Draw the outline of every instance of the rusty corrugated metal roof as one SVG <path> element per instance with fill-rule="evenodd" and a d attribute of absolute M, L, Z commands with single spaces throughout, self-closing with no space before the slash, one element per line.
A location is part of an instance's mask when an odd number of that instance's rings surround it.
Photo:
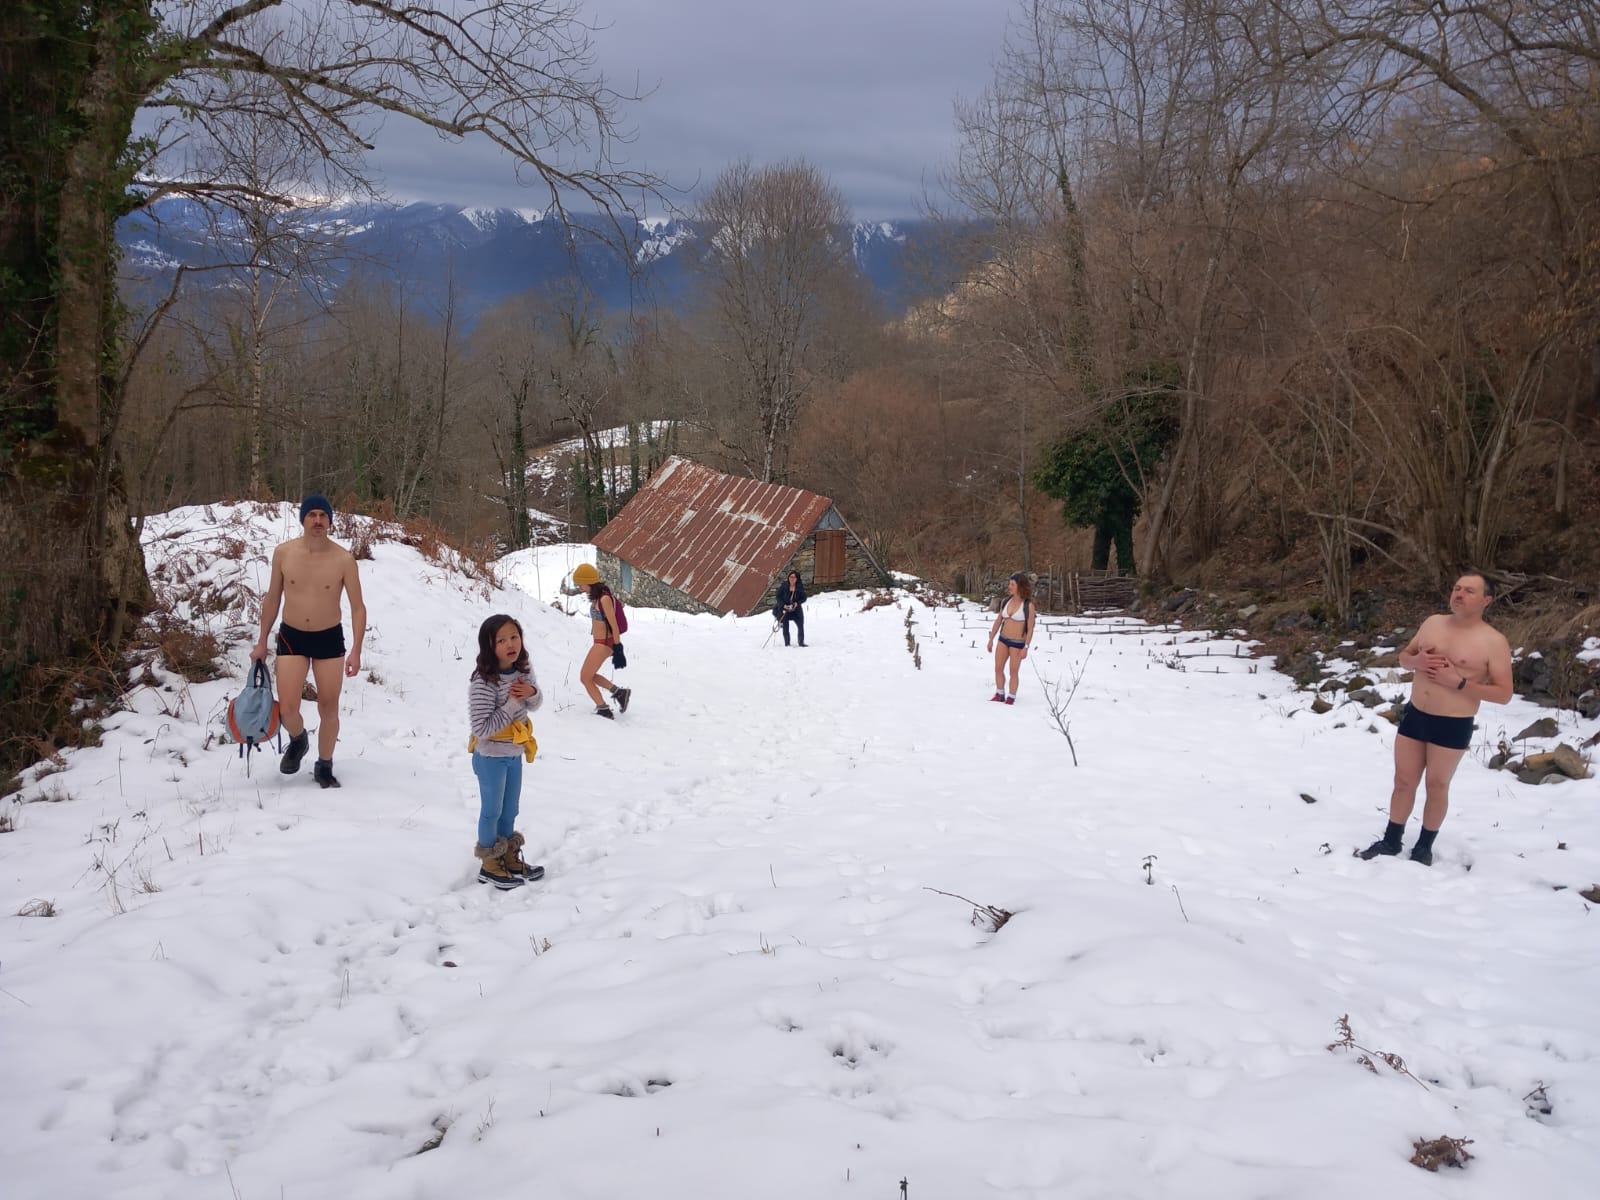
<path fill-rule="evenodd" d="M 595 546 L 723 613 L 750 614 L 763 597 L 769 585 L 833 504 L 828 498 L 805 490 L 726 475 L 679 457 L 671 457 L 594 539 Z"/>

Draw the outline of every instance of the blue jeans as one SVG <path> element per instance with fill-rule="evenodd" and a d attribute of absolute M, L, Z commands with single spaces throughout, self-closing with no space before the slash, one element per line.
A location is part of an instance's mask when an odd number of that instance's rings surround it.
<path fill-rule="evenodd" d="M 473 769 L 479 783 L 481 805 L 477 837 L 478 846 L 490 847 L 500 838 L 508 838 L 513 831 L 519 807 L 523 757 L 519 747 L 518 755 L 508 757 L 489 757 L 473 753 Z"/>

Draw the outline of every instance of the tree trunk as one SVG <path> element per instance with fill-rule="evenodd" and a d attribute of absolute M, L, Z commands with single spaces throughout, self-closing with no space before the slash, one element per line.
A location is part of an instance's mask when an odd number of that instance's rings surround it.
<path fill-rule="evenodd" d="M 1095 525 L 1091 563 L 1091 569 L 1096 571 L 1107 570 L 1109 566 L 1110 555 L 1114 538 L 1114 531 L 1110 523 L 1103 519 Z"/>
<path fill-rule="evenodd" d="M 1574 384 L 1569 390 L 1563 416 L 1558 428 L 1559 443 L 1554 482 L 1553 510 L 1561 528 L 1566 528 L 1571 524 L 1570 475 L 1569 461 L 1574 447 L 1580 443 L 1579 431 L 1581 400 L 1600 401 L 1600 342 L 1591 349 L 1588 378 Z M 1600 403 L 1594 403 L 1594 407 L 1600 411 Z"/>
<path fill-rule="evenodd" d="M 113 453 L 120 401 L 117 365 L 102 354 L 115 343 L 114 225 L 124 203 L 119 161 L 132 130 L 134 76 L 150 4 L 126 0 L 99 6 L 97 23 L 79 28 L 80 13 L 9 4 L 0 20 L 0 74 L 8 81 L 0 106 L 5 132 L 0 170 L 0 307 L 4 307 L 0 385 L 8 394 L 0 464 L 0 703 L 0 774 L 33 757 L 40 730 L 67 727 L 75 660 L 106 658 L 99 648 L 118 641 L 148 601 L 149 585 Z"/>
<path fill-rule="evenodd" d="M 1028 402 L 1025 397 L 1022 404 L 1022 417 L 1019 423 L 1018 459 L 1016 476 L 1017 486 L 1018 518 L 1023 550 L 1023 570 L 1032 572 L 1032 548 L 1028 509 L 1029 478 L 1027 457 L 1028 441 L 1027 410 Z"/>
<path fill-rule="evenodd" d="M 122 413 L 117 364 L 102 355 L 104 349 L 116 345 L 121 315 L 115 285 L 115 222 L 126 204 L 118 162 L 130 139 L 135 108 L 130 80 L 137 68 L 126 21 L 149 20 L 149 3 L 113 4 L 95 31 L 94 65 L 79 95 L 76 114 L 82 131 L 65 155 L 65 173 L 59 197 L 56 374 L 57 429 L 83 441 L 94 480 L 88 497 L 73 489 L 66 509 L 84 522 L 86 558 L 83 568 L 94 602 L 83 609 L 84 624 L 120 641 L 129 608 L 142 611 L 149 599 L 148 578 L 128 514 L 122 477 L 115 464 L 115 438 Z"/>
<path fill-rule="evenodd" d="M 512 418 L 509 483 L 512 512 L 512 550 L 527 548 L 532 543 L 527 498 L 527 450 L 524 411 L 525 390 L 513 405 Z"/>
<path fill-rule="evenodd" d="M 262 500 L 267 498 L 265 467 L 267 449 L 268 419 L 265 395 L 265 375 L 264 342 L 266 318 L 262 303 L 262 268 L 254 263 L 250 271 L 251 300 L 250 305 L 251 338 L 249 350 L 249 410 L 251 418 L 251 432 L 249 454 L 248 491 L 252 498 Z"/>
<path fill-rule="evenodd" d="M 1323 596 L 1335 628 L 1341 631 L 1348 629 L 1352 611 L 1351 597 L 1350 528 L 1348 519 L 1341 514 L 1317 518 L 1317 524 L 1323 569 Z"/>

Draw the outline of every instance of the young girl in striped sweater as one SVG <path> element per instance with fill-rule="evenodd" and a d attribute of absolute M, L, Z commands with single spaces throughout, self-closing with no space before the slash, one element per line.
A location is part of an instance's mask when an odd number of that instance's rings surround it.
<path fill-rule="evenodd" d="M 519 807 L 523 761 L 532 762 L 536 748 L 528 715 L 543 703 L 529 661 L 520 624 L 507 614 L 495 614 L 483 622 L 478 633 L 478 657 L 470 679 L 468 703 L 474 773 L 478 779 L 481 803 L 475 854 L 480 864 L 478 879 L 505 891 L 543 877 L 545 868 L 525 863 L 520 853 L 525 839 L 514 827 Z"/>

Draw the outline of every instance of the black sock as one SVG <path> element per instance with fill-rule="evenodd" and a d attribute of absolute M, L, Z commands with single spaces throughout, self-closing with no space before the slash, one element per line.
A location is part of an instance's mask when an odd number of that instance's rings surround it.
<path fill-rule="evenodd" d="M 1439 831 L 1423 828 L 1420 832 L 1416 843 L 1413 851 L 1430 851 L 1434 841 Z"/>
<path fill-rule="evenodd" d="M 1401 847 L 1405 825 L 1389 821 L 1386 826 L 1382 841 L 1397 848 Z M 1427 835 L 1430 842 L 1433 835 Z"/>

